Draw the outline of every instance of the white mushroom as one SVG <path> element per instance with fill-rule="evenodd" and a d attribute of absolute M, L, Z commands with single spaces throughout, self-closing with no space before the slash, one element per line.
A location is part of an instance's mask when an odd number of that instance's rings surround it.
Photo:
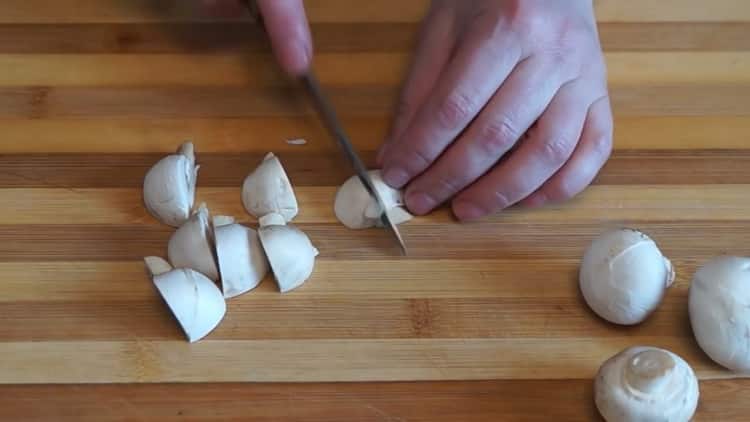
<path fill-rule="evenodd" d="M 263 227 L 271 225 L 285 225 L 286 223 L 284 219 L 280 214 L 274 213 L 270 213 L 260 218 L 258 222 L 260 227 Z"/>
<path fill-rule="evenodd" d="M 213 245 L 213 241 L 208 210 L 205 204 L 201 204 L 191 217 L 173 233 L 168 243 L 168 257 L 171 265 L 177 268 L 191 268 L 203 274 L 216 282 L 219 276 Z"/>
<path fill-rule="evenodd" d="M 169 269 L 169 265 L 163 259 L 156 257 L 147 257 L 145 263 L 160 294 L 179 323 L 189 342 L 195 342 L 206 336 L 216 327 L 223 318 L 226 312 L 226 303 L 218 287 L 209 279 L 201 273 L 188 268 Z"/>
<path fill-rule="evenodd" d="M 701 267 L 694 275 L 689 291 L 689 312 L 692 330 L 698 343 L 705 353 L 715 362 L 735 372 L 750 374 L 750 258 L 735 256 L 720 256 L 712 259 Z"/>
<path fill-rule="evenodd" d="M 242 201 L 247 212 L 257 218 L 261 217 L 273 212 L 282 215 L 287 223 L 298 214 L 298 204 L 291 183 L 278 158 L 272 153 L 268 153 L 262 162 L 244 181 L 242 191 Z"/>
<path fill-rule="evenodd" d="M 361 229 L 373 227 L 383 227 L 380 220 L 381 210 L 377 203 L 365 188 L 358 176 L 354 175 L 342 184 L 337 191 L 334 204 L 334 212 L 337 218 L 342 224 L 351 229 Z M 383 200 L 387 213 L 393 224 L 401 224 L 414 217 L 405 210 L 401 191 L 392 188 L 383 181 L 380 170 L 369 170 L 369 174 L 375 188 Z"/>
<path fill-rule="evenodd" d="M 149 213 L 161 222 L 170 226 L 177 227 L 184 223 L 190 216 L 194 201 L 198 171 L 200 167 L 195 165 L 194 147 L 192 143 L 186 142 L 180 146 L 176 154 L 167 155 L 149 169 L 145 176 L 143 186 L 144 204 Z"/>
<path fill-rule="evenodd" d="M 303 284 L 311 275 L 314 267 L 315 259 L 320 252 L 312 244 L 308 236 L 296 227 L 288 225 L 266 225 L 259 229 L 260 239 L 280 291 L 284 293 L 292 290 Z"/>
<path fill-rule="evenodd" d="M 269 271 L 269 266 L 256 231 L 240 224 L 234 223 L 232 218 L 224 217 L 222 218 L 214 218 L 214 234 L 218 261 L 223 291 L 225 298 L 232 298 L 247 292 L 258 286 Z"/>
<path fill-rule="evenodd" d="M 629 347 L 608 359 L 601 366 L 596 377 L 594 389 L 596 407 L 603 418 L 609 422 L 647 422 L 651 421 L 678 422 L 686 422 L 691 419 L 697 408 L 699 397 L 699 386 L 697 378 L 689 364 L 680 357 L 667 350 L 645 346 Z"/>
<path fill-rule="evenodd" d="M 672 285 L 675 275 L 670 261 L 664 257 L 655 242 L 644 233 L 631 229 L 608 230 L 599 236 L 589 245 L 583 257 L 579 277 L 579 286 L 586 302 L 597 315 L 613 323 L 627 325 L 637 324 L 646 319 L 659 305 L 668 287 Z"/>

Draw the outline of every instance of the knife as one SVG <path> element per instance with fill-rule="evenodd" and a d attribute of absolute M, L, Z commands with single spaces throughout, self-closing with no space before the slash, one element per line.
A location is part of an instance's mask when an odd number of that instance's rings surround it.
<path fill-rule="evenodd" d="M 392 222 L 389 216 L 384 202 L 374 185 L 365 166 L 345 133 L 337 117 L 333 107 L 323 92 L 317 79 L 313 71 L 311 69 L 307 74 L 302 77 L 302 81 L 308 90 L 325 125 L 338 144 L 346 157 L 350 162 L 357 175 L 367 191 L 376 201 L 380 209 L 381 215 L 380 219 L 384 227 L 387 228 L 399 245 L 402 255 L 407 255 L 407 250 L 405 244 L 401 235 L 397 228 Z"/>

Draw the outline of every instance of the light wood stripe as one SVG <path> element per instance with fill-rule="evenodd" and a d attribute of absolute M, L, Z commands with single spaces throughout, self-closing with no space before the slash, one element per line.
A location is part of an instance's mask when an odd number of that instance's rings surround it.
<path fill-rule="evenodd" d="M 561 379 L 593 377 L 602 361 L 632 344 L 649 344 L 671 350 L 689 361 L 701 379 L 732 378 L 736 376 L 710 362 L 689 339 L 670 336 L 648 337 L 630 335 L 623 337 L 565 339 L 557 342 L 547 338 L 525 339 L 445 339 L 387 340 L 309 340 L 301 347 L 297 340 L 265 340 L 205 341 L 192 344 L 181 341 L 126 341 L 0 342 L 0 383 L 28 384 L 33 383 L 116 383 L 139 382 L 238 382 L 393 381 L 509 379 Z"/>
<path fill-rule="evenodd" d="M 126 119 L 112 118 L 90 119 L 2 119 L 3 140 L 0 144 L 0 154 L 39 153 L 172 153 L 183 140 L 189 139 L 194 142 L 199 155 L 204 152 L 265 152 L 269 150 L 278 152 L 291 151 L 333 151 L 336 147 L 317 119 L 311 118 L 287 117 L 269 117 L 226 119 L 166 119 L 148 118 Z M 615 122 L 615 149 L 669 150 L 732 149 L 748 148 L 747 135 L 750 131 L 750 116 L 627 116 L 617 115 Z M 386 116 L 346 117 L 343 122 L 352 140 L 359 149 L 373 151 L 379 147 L 387 132 L 389 121 Z M 287 144 L 287 139 L 303 138 L 307 140 L 305 147 Z"/>
<path fill-rule="evenodd" d="M 681 221 L 699 220 L 728 221 L 746 220 L 750 214 L 750 205 L 745 199 L 750 185 L 620 186 L 590 186 L 577 200 L 536 210 L 522 209 L 508 210 L 485 221 L 510 224 L 527 224 L 557 222 L 583 222 L 592 221 L 609 222 L 622 220 Z M 6 204 L 0 216 L 0 224 L 7 225 L 42 224 L 95 225 L 126 225 L 159 226 L 160 224 L 147 213 L 142 203 L 142 189 L 0 189 L 0 203 Z M 299 224 L 338 224 L 332 209 L 336 187 L 299 187 L 295 190 L 301 210 L 293 222 Z M 240 202 L 240 187 L 233 188 L 198 188 L 197 203 L 205 202 L 213 214 L 234 216 L 244 222 L 253 221 Z M 429 215 L 415 218 L 406 225 L 413 226 L 443 224 L 452 222 L 448 210 L 440 210 Z"/>
<path fill-rule="evenodd" d="M 49 0 L 6 0 L 0 8 L 0 22 L 17 23 L 23 22 L 30 23 L 77 23 L 100 22 L 114 23 L 133 22 L 152 22 L 220 19 L 200 13 L 194 2 L 159 2 L 155 6 L 153 1 L 138 0 L 122 3 L 115 0 L 78 0 L 66 2 L 66 7 Z M 595 0 L 595 8 L 598 20 L 602 22 L 616 21 L 633 22 L 678 21 L 694 22 L 713 21 L 717 22 L 748 21 L 750 16 L 743 0 L 714 0 L 708 8 L 702 0 L 672 0 L 657 2 L 637 0 L 623 4 L 615 0 Z M 428 0 L 411 0 L 407 2 L 395 0 L 375 0 L 357 4 L 346 0 L 308 0 L 305 4 L 309 19 L 313 22 L 413 22 L 422 18 L 429 2 Z"/>

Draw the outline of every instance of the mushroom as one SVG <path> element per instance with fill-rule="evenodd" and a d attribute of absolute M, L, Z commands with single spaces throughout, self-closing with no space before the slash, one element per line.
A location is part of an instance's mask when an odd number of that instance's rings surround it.
<path fill-rule="evenodd" d="M 699 346 L 715 362 L 735 372 L 750 374 L 750 258 L 737 256 L 721 256 L 711 259 L 695 272 L 689 290 L 688 308 L 692 330 Z"/>
<path fill-rule="evenodd" d="M 599 369 L 594 384 L 595 404 L 602 417 L 608 422 L 689 421 L 696 411 L 699 398 L 699 385 L 696 375 L 687 362 L 677 355 L 667 350 L 646 346 L 637 346 L 627 348 L 606 360 Z"/>
<path fill-rule="evenodd" d="M 612 323 L 626 325 L 638 324 L 644 320 L 658 307 L 667 289 L 674 282 L 675 276 L 673 268 L 669 260 L 663 256 L 655 242 L 645 234 L 633 229 L 616 229 L 604 232 L 592 242 L 584 253 L 579 274 L 579 285 L 585 301 L 596 314 Z"/>
<path fill-rule="evenodd" d="M 289 225 L 271 225 L 260 226 L 259 233 L 261 242 L 280 291 L 282 293 L 288 292 L 302 285 L 311 275 L 314 267 L 315 259 L 320 253 L 312 244 L 308 236 L 296 227 Z"/>
<path fill-rule="evenodd" d="M 171 265 L 177 268 L 191 268 L 203 274 L 212 280 L 217 281 L 219 276 L 213 244 L 211 229 L 209 222 L 209 213 L 205 204 L 201 204 L 191 217 L 174 232 L 168 242 L 168 257 Z"/>
<path fill-rule="evenodd" d="M 373 227 L 383 227 L 380 218 L 382 213 L 378 204 L 370 195 L 362 183 L 358 176 L 354 175 L 342 184 L 337 191 L 334 204 L 334 212 L 337 218 L 342 224 L 351 229 L 363 229 Z M 370 170 L 368 173 L 376 190 L 383 200 L 386 211 L 393 224 L 401 224 L 414 217 L 405 209 L 401 191 L 390 187 L 382 179 L 381 170 Z"/>
<path fill-rule="evenodd" d="M 234 222 L 234 218 L 221 216 L 214 218 L 214 233 L 218 263 L 224 297 L 229 298 L 238 296 L 258 286 L 270 269 L 256 230 L 250 228 Z"/>
<path fill-rule="evenodd" d="M 247 212 L 257 218 L 264 216 L 270 213 L 277 213 L 283 216 L 286 222 L 290 221 L 298 214 L 298 204 L 291 183 L 278 158 L 272 153 L 268 153 L 262 162 L 244 181 L 242 191 L 242 201 Z"/>
<path fill-rule="evenodd" d="M 144 204 L 149 213 L 162 223 L 175 227 L 180 227 L 189 217 L 194 201 L 198 171 L 200 167 L 195 165 L 194 147 L 192 143 L 186 142 L 180 146 L 176 154 L 169 155 L 161 159 L 146 173 L 143 184 Z"/>
<path fill-rule="evenodd" d="M 187 268 L 172 269 L 166 261 L 158 257 L 146 257 L 145 262 L 154 283 L 160 294 L 179 323 L 189 342 L 194 342 L 203 338 L 216 328 L 226 313 L 226 303 L 219 289 L 212 281 L 202 274 L 194 270 Z"/>

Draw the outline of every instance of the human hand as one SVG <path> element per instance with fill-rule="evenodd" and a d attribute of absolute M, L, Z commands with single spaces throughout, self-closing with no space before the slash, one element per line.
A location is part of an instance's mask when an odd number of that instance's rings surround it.
<path fill-rule="evenodd" d="M 391 132 L 378 157 L 386 182 L 396 188 L 406 187 L 406 206 L 416 214 L 424 214 L 450 199 L 454 214 L 461 220 L 475 219 L 516 204 L 531 206 L 566 200 L 578 194 L 590 184 L 611 154 L 613 124 L 607 88 L 606 69 L 598 37 L 592 0 L 434 0 L 424 23 L 419 45 L 403 90 Z"/>
<path fill-rule="evenodd" d="M 313 51 L 310 30 L 302 0 L 256 0 L 257 6 L 260 13 L 263 17 L 265 26 L 269 36 L 275 56 L 283 70 L 292 76 L 299 76 L 306 73 L 311 63 Z M 238 14 L 242 9 L 239 0 L 201 0 L 204 6 L 220 14 Z"/>

